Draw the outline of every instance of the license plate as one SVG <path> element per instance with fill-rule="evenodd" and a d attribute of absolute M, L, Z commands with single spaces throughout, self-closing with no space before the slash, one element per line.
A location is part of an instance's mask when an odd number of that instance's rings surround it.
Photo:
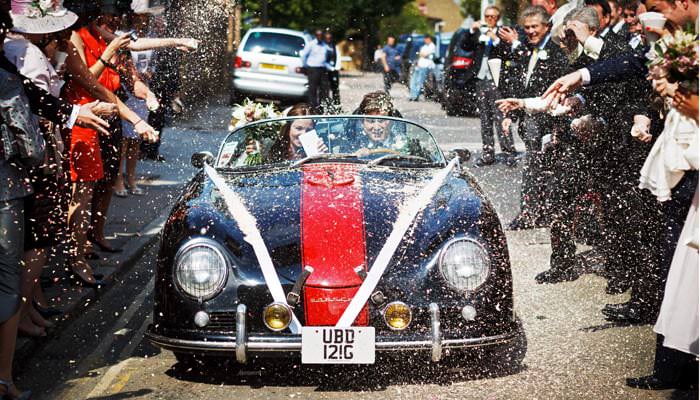
<path fill-rule="evenodd" d="M 279 71 L 284 71 L 286 70 L 286 66 L 285 65 L 269 64 L 265 63 L 261 63 L 259 68 L 266 69 L 274 70 Z"/>
<path fill-rule="evenodd" d="M 302 364 L 373 364 L 375 360 L 375 332 L 374 327 L 354 327 L 346 328 L 324 327 L 302 327 Z"/>

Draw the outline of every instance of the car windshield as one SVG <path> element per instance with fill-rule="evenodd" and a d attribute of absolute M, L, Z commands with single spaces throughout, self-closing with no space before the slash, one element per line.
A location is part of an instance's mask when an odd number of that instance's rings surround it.
<path fill-rule="evenodd" d="M 253 32 L 248 37 L 243 50 L 248 52 L 294 57 L 298 57 L 305 45 L 304 38 L 297 36 L 272 32 Z"/>
<path fill-rule="evenodd" d="M 368 164 L 407 167 L 435 167 L 444 165 L 445 159 L 431 134 L 420 126 L 401 119 L 377 116 L 303 116 L 275 119 L 256 122 L 234 130 L 222 143 L 215 165 L 220 168 L 242 169 L 284 165 L 288 165 L 339 159 Z"/>

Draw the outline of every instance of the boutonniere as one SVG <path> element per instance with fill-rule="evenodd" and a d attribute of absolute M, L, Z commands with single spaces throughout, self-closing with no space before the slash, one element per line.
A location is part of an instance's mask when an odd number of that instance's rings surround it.
<path fill-rule="evenodd" d="M 548 59 L 548 55 L 547 51 L 543 49 L 544 50 L 539 51 L 538 54 L 538 59 L 544 61 Z"/>

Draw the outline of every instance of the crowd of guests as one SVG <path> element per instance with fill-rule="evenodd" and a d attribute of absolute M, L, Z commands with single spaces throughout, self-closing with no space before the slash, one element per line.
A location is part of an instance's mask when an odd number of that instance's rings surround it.
<path fill-rule="evenodd" d="M 697 384 L 698 326 L 698 244 L 697 205 L 698 161 L 697 0 L 576 0 L 557 9 L 556 2 L 536 0 L 519 15 L 520 26 L 499 26 L 500 10 L 493 5 L 485 10 L 485 22 L 476 21 L 462 47 L 476 49 L 483 151 L 477 163 L 478 167 L 495 163 L 494 134 L 507 160 L 514 161 L 513 135 L 518 134 L 525 143 L 526 150 L 519 215 L 508 225 L 511 230 L 550 227 L 552 252 L 549 269 L 535 276 L 536 283 L 547 284 L 576 280 L 584 269 L 576 253 L 577 243 L 589 244 L 602 262 L 596 270 L 607 279 L 607 294 L 631 293 L 629 302 L 607 305 L 600 311 L 610 322 L 626 324 L 656 323 L 654 330 L 659 334 L 653 375 L 627 379 L 628 386 L 646 389 L 686 388 Z M 695 75 L 684 80 L 653 64 L 655 57 L 666 57 L 666 64 L 695 62 Z M 690 55 L 674 55 L 668 52 L 682 30 L 691 36 Z M 657 12 L 665 17 L 665 28 L 640 25 L 640 15 L 648 11 Z M 581 235 L 584 219 L 589 226 Z"/>
<path fill-rule="evenodd" d="M 159 132 L 164 125 L 164 104 L 174 93 L 158 82 L 154 49 L 196 50 L 197 41 L 184 38 L 162 39 L 163 25 L 157 20 L 163 9 L 148 8 L 146 1 L 121 2 L 116 0 L 97 2 L 75 1 L 65 5 L 60 1 L 2 0 L 0 7 L 0 140 L 0 398 L 23 399 L 31 397 L 30 391 L 21 392 L 12 384 L 12 362 L 17 333 L 28 336 L 45 336 L 50 317 L 62 313 L 49 305 L 42 292 L 39 278 L 49 257 L 64 254 L 66 276 L 75 283 L 90 287 L 103 285 L 102 277 L 94 273 L 88 261 L 97 257 L 96 251 L 119 252 L 106 241 L 104 229 L 113 193 L 119 196 L 144 194 L 136 183 L 135 168 L 142 142 L 147 157 L 158 159 Z M 121 173 L 122 164 L 126 165 L 124 178 Z"/>

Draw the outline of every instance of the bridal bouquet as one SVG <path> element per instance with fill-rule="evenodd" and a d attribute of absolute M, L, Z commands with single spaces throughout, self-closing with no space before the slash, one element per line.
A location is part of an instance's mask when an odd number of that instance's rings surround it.
<path fill-rule="evenodd" d="M 236 162 L 236 166 L 248 166 L 259 165 L 263 163 L 261 152 L 261 139 L 274 136 L 278 134 L 278 129 L 276 125 L 272 124 L 261 124 L 249 128 L 245 130 L 245 151 L 238 158 Z M 265 105 L 246 99 L 242 105 L 236 105 L 233 110 L 231 119 L 228 129 L 230 132 L 254 122 L 279 117 L 280 113 L 276 110 L 273 104 Z"/>
<path fill-rule="evenodd" d="M 699 41 L 694 34 L 683 31 L 679 29 L 672 38 L 657 41 L 654 45 L 651 59 L 649 66 L 665 77 L 672 83 L 678 82 L 680 87 L 685 91 L 696 94 L 698 93 L 698 75 L 699 71 L 698 52 Z"/>
<path fill-rule="evenodd" d="M 234 130 L 252 122 L 268 119 L 275 118 L 280 115 L 276 110 L 273 104 L 264 105 L 260 103 L 254 102 L 247 98 L 242 105 L 236 105 L 233 110 L 231 120 L 228 128 L 229 132 Z"/>

